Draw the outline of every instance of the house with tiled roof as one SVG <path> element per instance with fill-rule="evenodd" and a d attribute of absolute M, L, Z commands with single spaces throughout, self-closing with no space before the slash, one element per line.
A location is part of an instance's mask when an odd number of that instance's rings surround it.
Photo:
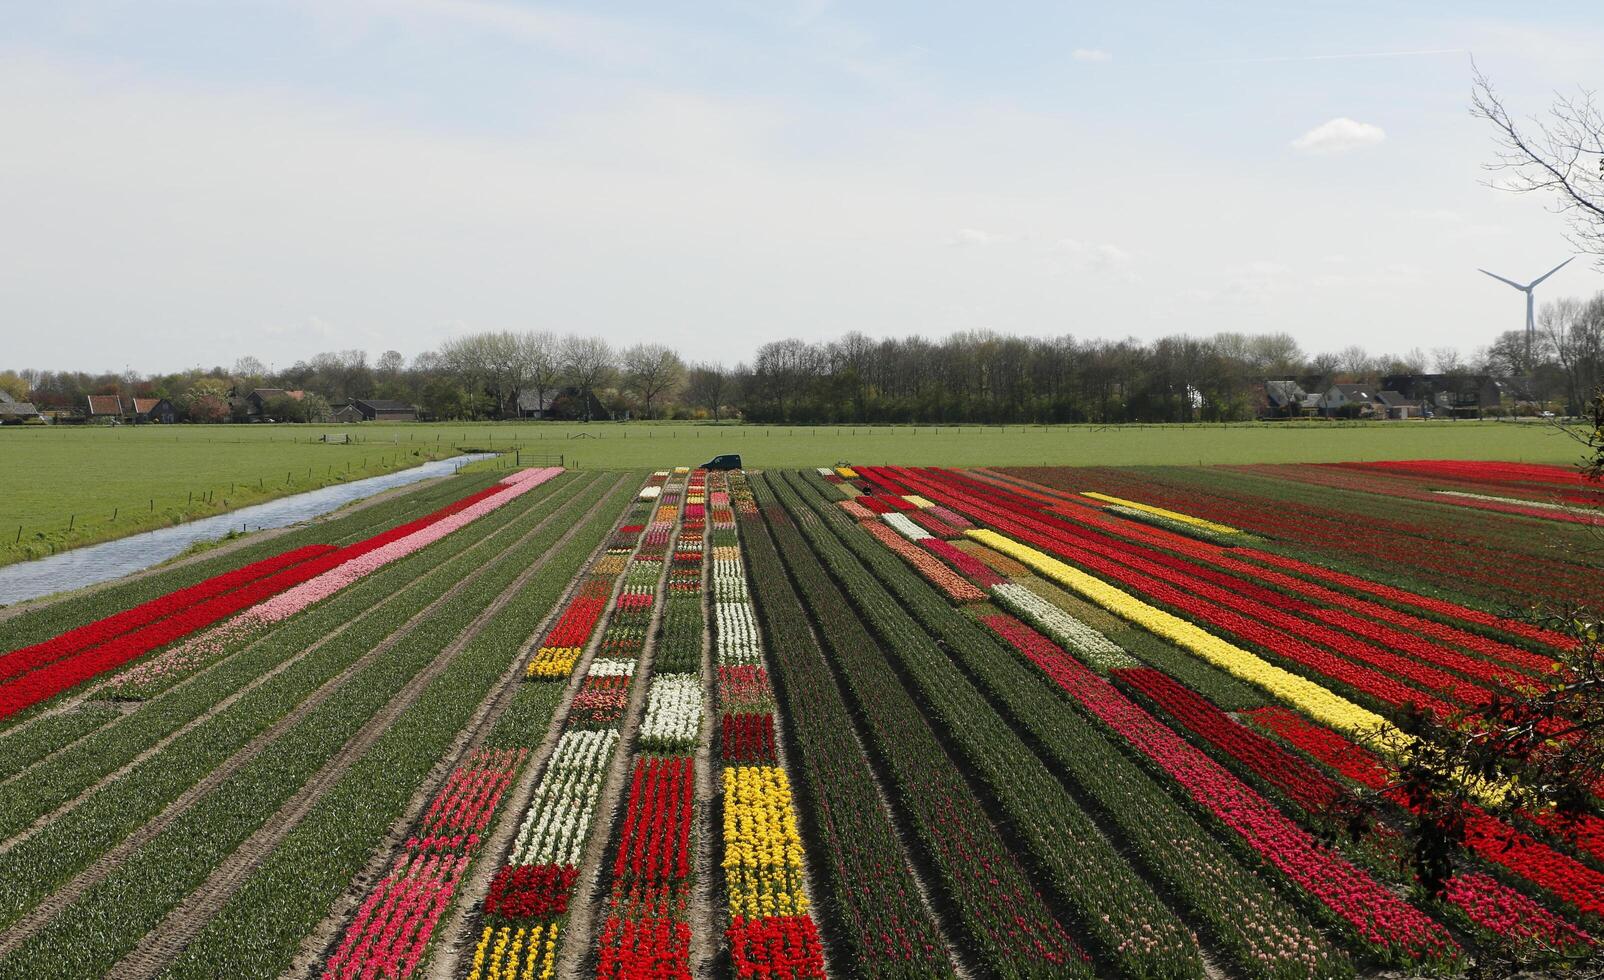
<path fill-rule="evenodd" d="M 177 412 L 172 403 L 166 398 L 153 397 L 155 398 L 132 398 L 132 420 L 137 423 L 172 424 L 177 421 Z"/>
<path fill-rule="evenodd" d="M 120 396 L 113 394 L 87 395 L 88 409 L 88 416 L 91 420 L 110 421 L 119 421 L 123 418 L 124 408 Z"/>

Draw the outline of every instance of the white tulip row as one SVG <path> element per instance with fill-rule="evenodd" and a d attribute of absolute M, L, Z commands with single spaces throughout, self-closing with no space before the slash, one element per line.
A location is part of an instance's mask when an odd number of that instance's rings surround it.
<path fill-rule="evenodd" d="M 929 532 L 901 513 L 887 513 L 881 515 L 885 523 L 904 536 L 913 541 L 917 541 L 934 537 Z"/>
<path fill-rule="evenodd" d="M 751 605 L 747 601 L 731 602 L 718 601 L 714 603 L 716 631 L 715 651 L 719 665 L 762 665 L 760 634 Z"/>
<path fill-rule="evenodd" d="M 1120 647 L 1109 640 L 1099 632 L 1020 584 L 1010 582 L 992 586 L 992 594 L 1000 604 L 1043 632 L 1066 649 L 1081 654 L 1099 669 L 1135 666 L 1136 662 Z"/>
<path fill-rule="evenodd" d="M 592 661 L 587 672 L 591 676 L 633 676 L 637 660 L 631 659 L 606 659 L 598 657 Z"/>
<path fill-rule="evenodd" d="M 747 587 L 743 565 L 739 559 L 725 558 L 715 558 L 712 564 L 712 583 L 715 600 L 730 602 L 744 602 L 748 599 Z"/>
<path fill-rule="evenodd" d="M 645 500 L 652 500 L 658 498 L 662 491 L 662 487 L 655 485 L 649 485 L 642 488 L 638 495 L 638 499 Z"/>
<path fill-rule="evenodd" d="M 642 745 L 652 748 L 674 748 L 688 746 L 697 741 L 704 707 L 704 696 L 701 679 L 698 675 L 672 674 L 654 677 L 649 688 L 646 712 L 639 734 Z"/>
<path fill-rule="evenodd" d="M 579 730 L 564 733 L 535 792 L 517 836 L 509 863 L 514 865 L 579 863 L 607 768 L 619 737 L 616 730 Z"/>

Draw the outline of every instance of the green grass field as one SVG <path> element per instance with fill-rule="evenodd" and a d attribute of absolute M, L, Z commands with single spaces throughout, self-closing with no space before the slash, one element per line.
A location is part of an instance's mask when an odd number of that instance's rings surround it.
<path fill-rule="evenodd" d="M 400 469 L 469 448 L 519 452 L 524 463 L 558 455 L 576 468 L 646 468 L 699 463 L 718 453 L 741 453 L 748 468 L 806 467 L 841 462 L 959 466 L 1208 464 L 1434 458 L 1490 459 L 1571 464 L 1580 456 L 1577 444 L 1546 425 L 1494 422 L 1080 426 L 755 426 L 670 423 L 592 423 L 380 424 L 345 426 L 10 427 L 0 430 L 0 463 L 12 480 L 0 504 L 0 564 L 218 512 L 336 482 Z M 324 433 L 346 433 L 355 441 L 344 445 L 319 442 Z M 511 466 L 513 455 L 487 465 Z"/>

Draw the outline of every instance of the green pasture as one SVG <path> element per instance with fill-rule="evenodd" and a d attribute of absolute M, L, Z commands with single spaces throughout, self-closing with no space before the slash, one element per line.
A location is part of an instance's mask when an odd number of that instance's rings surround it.
<path fill-rule="evenodd" d="M 1081 426 L 781 426 L 675 423 L 544 423 L 55 427 L 0 428 L 0 467 L 9 479 L 0 503 L 0 564 L 218 512 L 332 483 L 399 469 L 468 449 L 509 453 L 487 466 L 551 461 L 582 469 L 696 465 L 719 453 L 740 453 L 751 468 L 809 467 L 839 462 L 926 465 L 1189 465 L 1424 458 L 1490 459 L 1571 464 L 1580 456 L 1577 444 L 1549 426 L 1529 422 L 1435 422 Z M 349 436 L 346 444 L 320 442 L 324 434 Z"/>

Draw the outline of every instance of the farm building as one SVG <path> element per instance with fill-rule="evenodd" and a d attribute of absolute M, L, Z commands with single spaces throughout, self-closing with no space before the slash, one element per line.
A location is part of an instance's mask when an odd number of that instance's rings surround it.
<path fill-rule="evenodd" d="M 349 412 L 343 416 L 338 411 L 335 416 L 335 422 L 352 421 L 417 421 L 417 410 L 415 406 L 398 400 L 386 399 L 355 399 L 345 409 L 354 410 L 358 417 L 352 417 Z"/>
<path fill-rule="evenodd" d="M 132 410 L 131 420 L 136 423 L 172 424 L 177 421 L 177 412 L 172 403 L 166 398 L 131 398 Z"/>
<path fill-rule="evenodd" d="M 117 422 L 121 420 L 123 415 L 123 407 L 121 398 L 117 395 L 91 395 L 87 397 L 88 409 L 88 416 L 90 420 Z"/>
<path fill-rule="evenodd" d="M 364 417 L 360 409 L 351 404 L 347 403 L 334 408 L 330 419 L 336 424 L 345 424 L 363 421 Z"/>
<path fill-rule="evenodd" d="M 18 401 L 4 391 L 0 391 L 0 424 L 17 424 L 41 418 L 40 411 L 30 402 Z"/>
<path fill-rule="evenodd" d="M 1396 391 L 1384 390 L 1376 393 L 1376 400 L 1379 410 L 1384 413 L 1384 417 L 1397 420 L 1425 418 L 1423 406 L 1419 402 L 1408 398 Z"/>
<path fill-rule="evenodd" d="M 565 420 L 582 419 L 586 417 L 586 404 L 577 388 L 568 387 L 546 392 L 542 398 L 531 392 L 520 392 L 517 402 L 517 414 L 519 418 L 543 420 L 561 419 Z M 593 391 L 588 394 L 589 418 L 598 421 L 614 419 L 614 414 Z"/>
<path fill-rule="evenodd" d="M 1260 418 L 1286 418 L 1317 414 L 1320 395 L 1307 392 L 1297 381 L 1289 379 L 1272 379 L 1263 382 L 1258 414 Z"/>

